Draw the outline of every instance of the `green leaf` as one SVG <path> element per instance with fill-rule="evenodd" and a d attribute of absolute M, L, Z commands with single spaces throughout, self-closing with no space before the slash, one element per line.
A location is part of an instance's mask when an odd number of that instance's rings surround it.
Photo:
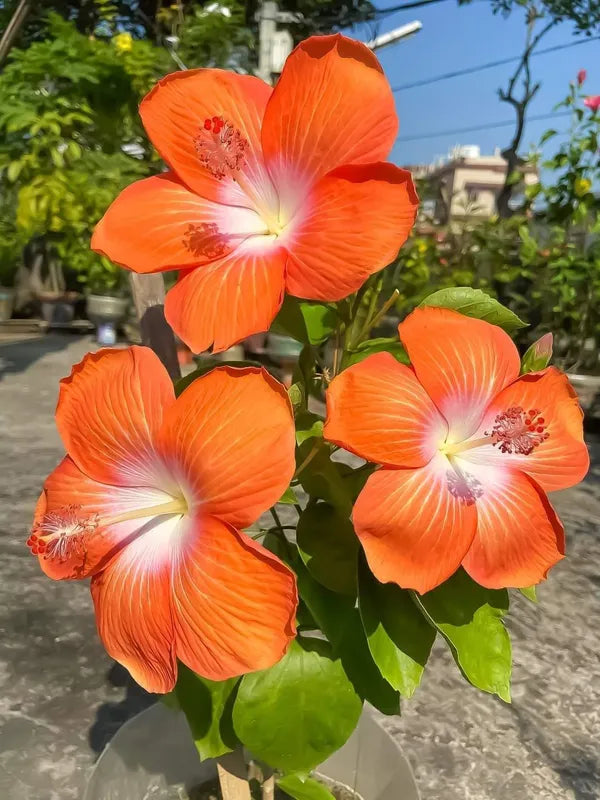
<path fill-rule="evenodd" d="M 411 598 L 410 592 L 393 584 L 381 584 L 372 576 L 364 556 L 359 561 L 359 607 L 371 655 L 385 679 L 405 697 L 411 697 L 419 684 L 436 636 L 436 629 L 430 625 Z"/>
<path fill-rule="evenodd" d="M 530 346 L 524 355 L 521 362 L 521 374 L 525 374 L 531 372 L 545 369 L 552 358 L 553 346 L 553 337 L 552 333 L 547 333 Z"/>
<path fill-rule="evenodd" d="M 13 161 L 8 165 L 7 172 L 7 177 L 10 182 L 15 182 L 17 179 L 24 165 L 22 161 Z"/>
<path fill-rule="evenodd" d="M 323 585 L 332 591 L 355 596 L 357 587 L 356 582 L 357 559 L 359 548 L 358 541 L 351 521 L 332 506 L 323 502 L 311 502 L 300 516 L 297 527 L 297 542 L 300 555 L 312 576 Z"/>
<path fill-rule="evenodd" d="M 487 589 L 474 582 L 461 568 L 450 579 L 435 589 L 423 595 L 412 595 L 430 623 L 436 627 L 447 641 L 457 664 L 468 681 L 481 690 L 496 694 L 506 702 L 510 702 L 511 648 L 509 637 L 501 619 L 509 609 L 508 591 Z"/>
<path fill-rule="evenodd" d="M 282 306 L 270 328 L 272 332 L 290 336 L 300 342 L 307 344 L 317 345 L 326 340 L 335 329 L 339 321 L 334 307 L 322 304 L 308 302 L 286 295 Z"/>
<path fill-rule="evenodd" d="M 303 638 L 293 641 L 286 655 L 270 669 L 248 674 L 243 677 L 234 703 L 233 720 L 235 730 L 241 741 L 254 755 L 272 767 L 292 772 L 312 769 L 343 745 L 356 727 L 362 710 L 362 702 L 344 671 L 341 661 L 333 656 L 330 644 L 322 640 Z"/>
<path fill-rule="evenodd" d="M 288 394 L 291 403 L 295 411 L 301 408 L 305 403 L 305 394 L 304 390 L 303 383 L 298 382 L 292 384 L 288 390 Z"/>
<path fill-rule="evenodd" d="M 339 322 L 337 314 L 333 307 L 315 303 L 301 302 L 300 307 L 305 323 L 309 343 L 316 345 L 326 341 L 336 328 Z"/>
<path fill-rule="evenodd" d="M 280 498 L 277 502 L 281 504 L 287 504 L 292 505 L 298 503 L 298 499 L 292 487 L 288 487 Z"/>
<path fill-rule="evenodd" d="M 331 452 L 329 444 L 323 441 L 317 452 L 298 474 L 298 478 L 305 491 L 315 498 L 324 500 L 349 517 L 351 512 L 353 501 L 351 493 L 351 487 L 343 478 L 343 472 L 345 465 L 332 461 L 330 457 Z M 310 454 L 314 446 L 313 440 L 307 440 L 298 448 L 297 457 L 297 462 L 300 466 Z"/>
<path fill-rule="evenodd" d="M 542 136 L 540 140 L 540 145 L 542 145 L 546 142 L 551 138 L 557 135 L 557 131 L 554 129 L 548 129 Z"/>
<path fill-rule="evenodd" d="M 321 585 L 312 576 L 297 556 L 290 564 L 297 577 L 299 593 L 310 613 L 334 648 L 334 653 L 341 657 L 345 672 L 353 684 L 358 695 L 386 715 L 399 713 L 400 696 L 382 676 L 371 655 L 358 610 L 354 606 L 354 600 L 348 596 L 332 592 Z"/>
<path fill-rule="evenodd" d="M 290 774 L 277 779 L 277 785 L 284 793 L 295 800 L 335 800 L 333 794 L 321 783 L 311 778 L 302 778 L 296 774 Z"/>
<path fill-rule="evenodd" d="M 519 589 L 520 593 L 530 601 L 534 603 L 538 602 L 536 590 L 536 586 L 534 585 L 529 587 L 524 587 Z"/>
<path fill-rule="evenodd" d="M 225 367 L 227 366 L 236 368 L 251 367 L 263 368 L 263 365 L 258 362 L 249 360 L 233 361 L 224 361 L 211 357 L 203 359 L 201 364 L 198 368 L 175 383 L 175 393 L 177 397 L 198 378 L 218 367 Z"/>
<path fill-rule="evenodd" d="M 354 608 L 347 612 L 347 618 L 336 651 L 340 656 L 346 673 L 353 684 L 359 696 L 386 715 L 396 715 L 400 713 L 400 695 L 382 675 L 371 654 L 358 609 Z"/>
<path fill-rule="evenodd" d="M 210 681 L 196 674 L 180 662 L 178 670 L 178 679 L 174 692 L 180 707 L 185 713 L 197 749 L 201 759 L 215 758 L 234 749 L 239 743 L 232 727 L 231 714 L 235 689 L 239 682 L 238 678 L 217 682 Z"/>
<path fill-rule="evenodd" d="M 271 332 L 290 336 L 300 342 L 308 343 L 308 336 L 304 320 L 298 300 L 288 295 L 286 295 L 283 303 L 270 328 Z"/>
<path fill-rule="evenodd" d="M 179 711 L 181 709 L 176 693 L 175 689 L 165 694 L 159 696 L 159 700 L 168 708 L 174 711 Z"/>
<path fill-rule="evenodd" d="M 373 354 L 380 352 L 388 352 L 401 363 L 408 364 L 410 363 L 407 353 L 397 337 L 382 337 L 364 341 L 353 351 L 348 354 L 344 361 L 344 367 L 350 366 L 363 360 Z"/>
<path fill-rule="evenodd" d="M 323 438 L 323 428 L 324 424 L 323 419 L 316 414 L 308 411 L 302 411 L 296 417 L 296 441 L 298 445 L 303 444 L 306 440 L 314 438 Z"/>
<path fill-rule="evenodd" d="M 527 326 L 516 314 L 482 291 L 468 287 L 456 287 L 438 290 L 421 301 L 420 307 L 428 306 L 449 308 L 470 317 L 478 318 L 499 326 L 509 333 Z"/>

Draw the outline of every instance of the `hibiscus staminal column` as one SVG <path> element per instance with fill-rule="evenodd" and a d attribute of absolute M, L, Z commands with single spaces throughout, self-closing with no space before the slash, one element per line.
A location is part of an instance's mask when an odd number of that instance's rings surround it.
<path fill-rule="evenodd" d="M 550 435 L 547 430 L 546 422 L 539 409 L 531 409 L 526 412 L 521 406 L 513 406 L 496 415 L 492 429 L 485 432 L 483 437 L 476 438 L 453 444 L 444 444 L 441 449 L 448 457 L 487 445 L 497 446 L 502 453 L 529 455 L 540 445 L 548 439 Z"/>
<path fill-rule="evenodd" d="M 97 513 L 86 513 L 81 505 L 73 504 L 53 510 L 45 514 L 34 522 L 27 544 L 34 555 L 38 555 L 45 560 L 51 559 L 63 564 L 70 561 L 76 571 L 82 572 L 85 568 L 88 547 L 91 537 L 102 536 L 103 530 L 107 530 L 114 525 L 133 520 L 176 515 L 181 516 L 188 513 L 188 504 L 182 496 L 167 502 L 108 516 L 102 516 Z"/>

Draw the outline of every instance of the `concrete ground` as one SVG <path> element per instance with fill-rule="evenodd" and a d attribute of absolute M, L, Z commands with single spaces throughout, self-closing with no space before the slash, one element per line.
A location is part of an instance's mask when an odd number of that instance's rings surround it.
<path fill-rule="evenodd" d="M 0 799 L 5 800 L 79 800 L 93 761 L 123 721 L 154 701 L 108 658 L 97 638 L 88 587 L 86 583 L 55 583 L 44 577 L 25 546 L 32 510 L 43 480 L 63 453 L 53 422 L 58 382 L 93 344 L 89 338 L 52 334 L 40 338 L 0 343 L 0 520 Z M 600 798 L 600 662 L 599 658 L 600 580 L 600 438 L 590 434 L 589 441 L 595 462 L 585 484 L 553 498 L 567 530 L 569 557 L 553 571 L 550 581 L 539 590 L 540 603 L 536 607 L 516 595 L 509 621 L 514 651 L 513 705 L 509 706 L 470 687 L 462 680 L 442 645 L 437 647 L 415 699 L 404 704 L 402 718 L 386 719 L 386 726 L 398 737 L 414 767 L 423 800 L 593 800 Z"/>

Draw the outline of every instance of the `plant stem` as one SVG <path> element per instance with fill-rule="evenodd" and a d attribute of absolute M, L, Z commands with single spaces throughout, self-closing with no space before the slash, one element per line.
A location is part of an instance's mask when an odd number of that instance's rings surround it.
<path fill-rule="evenodd" d="M 384 304 L 376 315 L 372 320 L 370 324 L 371 329 L 375 327 L 383 318 L 387 312 L 392 306 L 396 301 L 400 295 L 399 289 L 395 289 L 390 297 Z"/>
<path fill-rule="evenodd" d="M 296 470 L 293 477 L 297 477 L 306 467 L 313 459 L 316 455 L 320 448 L 320 442 L 317 441 L 309 453 Z"/>
<path fill-rule="evenodd" d="M 276 524 L 276 526 L 279 531 L 285 538 L 284 529 L 278 514 L 275 508 L 271 506 L 270 512 Z"/>
<path fill-rule="evenodd" d="M 333 376 L 336 377 L 338 370 L 338 366 L 340 358 L 340 331 L 339 326 L 336 328 L 335 339 L 335 344 L 333 360 Z"/>

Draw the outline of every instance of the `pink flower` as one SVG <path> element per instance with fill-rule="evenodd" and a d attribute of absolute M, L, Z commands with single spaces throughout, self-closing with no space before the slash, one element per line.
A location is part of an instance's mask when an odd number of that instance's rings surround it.
<path fill-rule="evenodd" d="M 587 76 L 587 71 L 584 69 L 582 69 L 578 71 L 577 76 L 577 81 L 579 86 L 582 86 L 585 81 Z"/>
<path fill-rule="evenodd" d="M 592 112 L 596 112 L 600 107 L 600 95 L 596 95 L 594 96 L 590 96 L 586 97 L 584 101 L 584 105 L 589 108 Z"/>

